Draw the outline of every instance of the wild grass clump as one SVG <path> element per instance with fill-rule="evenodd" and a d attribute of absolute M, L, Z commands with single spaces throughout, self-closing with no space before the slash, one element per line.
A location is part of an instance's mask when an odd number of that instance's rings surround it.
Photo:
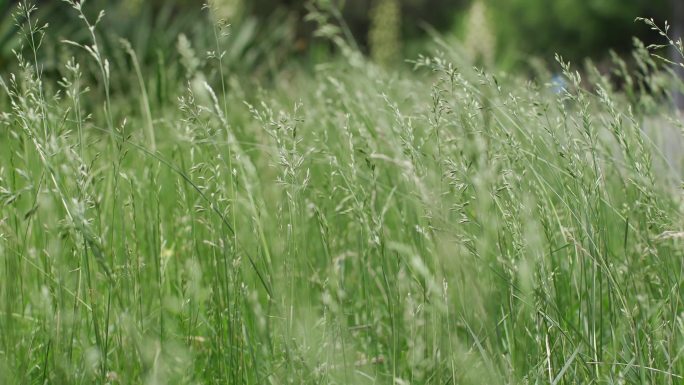
<path fill-rule="evenodd" d="M 42 75 L 42 64 L 17 52 L 18 72 L 1 76 L 0 162 L 0 384 L 114 384 L 285 383 L 500 384 L 547 383 L 674 384 L 682 381 L 684 235 L 678 164 L 665 156 L 645 126 L 666 125 L 665 100 L 656 95 L 630 98 L 599 77 L 591 89 L 562 58 L 563 87 L 490 74 L 456 64 L 458 55 L 444 45 L 441 53 L 416 59 L 414 72 L 391 72 L 369 63 L 347 44 L 339 61 L 319 64 L 314 72 L 284 73 L 266 88 L 224 70 L 221 29 L 213 32 L 218 46 L 209 58 L 197 58 L 190 39 L 178 39 L 183 63 L 170 64 L 180 76 L 166 88 L 175 94 L 175 104 L 151 104 L 148 93 L 157 80 L 128 44 L 120 46 L 129 67 L 115 78 L 129 80 L 125 97 L 110 94 L 112 68 L 99 45 L 97 22 L 85 21 L 93 39 L 62 46 L 72 57 L 61 64 L 59 81 Z M 46 29 L 36 27 L 31 8 L 23 8 L 25 52 L 37 52 Z M 346 45 L 337 26 L 323 25 L 319 33 Z M 217 70 L 204 73 L 199 59 L 211 61 Z M 648 69 L 658 70 L 649 57 L 641 56 Z M 87 3 L 71 3 L 78 13 Z M 326 20 L 320 12 L 311 19 Z"/>

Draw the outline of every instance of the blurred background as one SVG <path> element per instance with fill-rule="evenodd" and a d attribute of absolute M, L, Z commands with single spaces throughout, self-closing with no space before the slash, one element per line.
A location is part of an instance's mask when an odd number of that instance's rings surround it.
<path fill-rule="evenodd" d="M 673 36 L 681 34 L 684 17 L 683 0 L 337 0 L 211 0 L 207 8 L 202 0 L 88 0 L 84 8 L 95 19 L 99 10 L 106 9 L 106 14 L 99 29 L 105 47 L 119 44 L 119 37 L 130 41 L 143 64 L 155 65 L 177 59 L 179 35 L 186 37 L 196 52 L 211 51 L 214 38 L 213 24 L 229 25 L 230 40 L 226 42 L 226 62 L 234 69 L 257 75 L 272 73 L 290 65 L 307 65 L 336 52 L 329 43 L 314 36 L 315 24 L 309 20 L 307 3 L 322 7 L 333 5 L 340 10 L 338 20 L 334 20 L 364 53 L 382 65 L 402 65 L 405 58 L 412 58 L 422 52 L 436 34 L 462 49 L 463 55 L 476 65 L 526 71 L 539 66 L 553 66 L 555 53 L 576 64 L 590 58 L 600 69 L 614 54 L 627 57 L 634 45 L 633 36 L 649 44 L 664 41 L 642 23 L 634 21 L 636 17 L 654 18 L 659 25 L 670 22 Z M 51 62 L 59 62 L 59 39 L 87 40 L 87 33 L 78 21 L 77 16 L 63 0 L 37 0 L 39 20 L 49 23 L 44 62 L 48 71 Z M 21 41 L 13 14 L 20 0 L 0 0 L 0 69 L 4 70 L 14 59 L 13 50 L 19 49 Z"/>

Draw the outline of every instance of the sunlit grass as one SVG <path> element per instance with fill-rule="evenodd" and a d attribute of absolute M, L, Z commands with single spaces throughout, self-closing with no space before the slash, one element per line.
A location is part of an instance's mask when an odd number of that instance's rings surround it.
<path fill-rule="evenodd" d="M 286 73 L 263 88 L 222 68 L 221 29 L 214 30 L 218 50 L 205 59 L 215 68 L 206 74 L 193 62 L 191 42 L 182 37 L 178 47 L 185 62 L 167 88 L 177 102 L 158 105 L 149 101 L 159 75 L 139 65 L 130 45 L 118 48 L 131 62 L 126 95 L 110 93 L 111 68 L 94 31 L 89 42 L 69 43 L 75 58 L 62 63 L 59 82 L 42 75 L 41 64 L 19 55 L 17 74 L 2 74 L 0 149 L 0 384 L 235 384 L 328 383 L 351 384 L 511 384 L 540 383 L 677 384 L 684 374 L 682 306 L 684 257 L 678 157 L 664 156 L 660 144 L 642 128 L 654 121 L 669 125 L 658 73 L 634 80 L 632 91 L 648 80 L 652 93 L 616 92 L 607 80 L 596 77 L 589 88 L 574 70 L 562 61 L 564 86 L 493 75 L 470 68 L 447 43 L 437 42 L 442 52 L 415 60 L 415 71 L 389 71 L 373 65 L 346 44 L 332 24 L 320 32 L 340 46 L 341 57 L 310 72 Z M 43 31 L 24 9 L 26 52 L 38 52 Z M 638 59 L 656 71 L 644 52 Z"/>

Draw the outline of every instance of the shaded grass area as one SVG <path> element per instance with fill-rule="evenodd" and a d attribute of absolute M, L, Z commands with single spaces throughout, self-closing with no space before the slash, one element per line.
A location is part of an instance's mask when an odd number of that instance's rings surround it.
<path fill-rule="evenodd" d="M 3 75 L 0 153 L 0 379 L 3 384 L 53 383 L 58 384 L 341 383 L 449 384 L 546 383 L 672 384 L 682 382 L 682 250 L 681 190 L 671 181 L 661 151 L 640 128 L 649 115 L 666 113 L 647 94 L 635 104 L 600 79 L 592 92 L 583 87 L 577 74 L 565 65 L 566 89 L 554 94 L 552 86 L 487 74 L 459 64 L 457 53 L 442 45 L 444 53 L 418 59 L 414 73 L 392 72 L 374 66 L 340 40 L 341 57 L 310 72 L 285 73 L 266 88 L 222 70 L 221 54 L 211 58 L 218 69 L 206 77 L 190 65 L 184 78 L 172 79 L 176 102 L 155 106 L 148 98 L 158 75 L 135 65 L 135 53 L 123 47 L 131 63 L 129 94 L 111 97 L 109 64 L 92 41 L 85 50 L 74 46 L 75 59 L 63 63 L 61 82 L 41 77 L 40 65 L 20 58 L 17 75 Z M 28 51 L 37 51 L 42 29 L 28 26 Z M 188 61 L 194 53 L 186 45 L 181 53 Z"/>

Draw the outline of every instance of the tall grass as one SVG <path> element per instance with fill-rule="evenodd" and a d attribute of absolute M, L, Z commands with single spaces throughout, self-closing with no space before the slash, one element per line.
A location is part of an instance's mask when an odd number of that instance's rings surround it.
<path fill-rule="evenodd" d="M 202 74 L 199 66 L 186 66 L 187 76 L 169 80 L 168 93 L 177 92 L 175 106 L 150 104 L 147 88 L 156 84 L 156 74 L 140 66 L 129 44 L 120 48 L 130 61 L 125 95 L 110 93 L 111 68 L 98 43 L 97 23 L 90 21 L 91 42 L 67 44 L 74 57 L 63 62 L 58 82 L 41 74 L 42 62 L 18 55 L 18 72 L 1 76 L 0 159 L 0 383 L 5 384 L 282 384 L 286 383 L 495 384 L 553 383 L 676 384 L 684 377 L 682 289 L 684 262 L 681 192 L 657 143 L 643 130 L 644 123 L 666 116 L 665 99 L 642 93 L 634 97 L 616 91 L 600 76 L 589 89 L 569 64 L 563 62 L 565 88 L 489 74 L 464 66 L 446 43 L 437 54 L 416 59 L 414 72 L 393 72 L 371 64 L 346 45 L 339 60 L 318 65 L 314 72 L 284 73 L 265 89 L 224 69 L 221 30 L 214 31 L 217 47 L 208 59 L 217 70 Z M 27 7 L 21 19 L 29 52 L 38 52 L 44 32 Z M 181 56 L 190 64 L 195 54 L 189 39 L 180 39 Z M 341 30 L 325 24 L 319 32 L 344 45 Z M 651 69 L 650 57 L 639 57 Z"/>

